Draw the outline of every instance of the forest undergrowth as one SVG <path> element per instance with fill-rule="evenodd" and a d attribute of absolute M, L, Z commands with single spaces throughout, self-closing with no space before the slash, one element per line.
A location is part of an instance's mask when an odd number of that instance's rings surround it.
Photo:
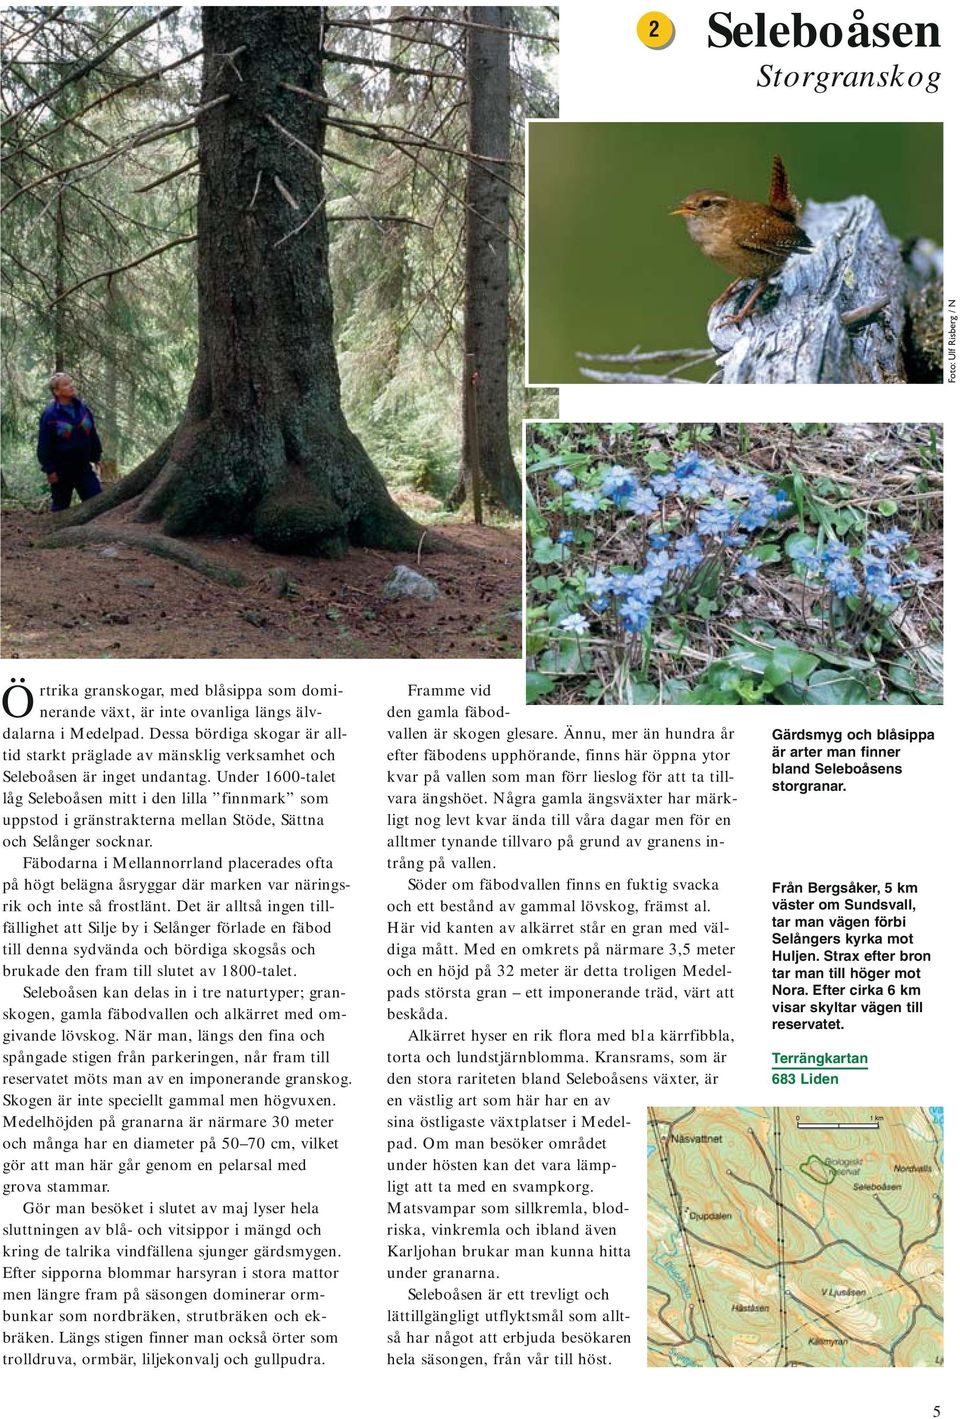
<path fill-rule="evenodd" d="M 545 422 L 529 424 L 526 467 L 527 703 L 677 704 L 934 704 L 942 701 L 942 430 L 929 424 L 581 425 Z"/>

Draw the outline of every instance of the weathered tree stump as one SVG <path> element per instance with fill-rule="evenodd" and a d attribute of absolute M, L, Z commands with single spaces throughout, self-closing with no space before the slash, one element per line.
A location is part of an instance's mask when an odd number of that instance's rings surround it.
<path fill-rule="evenodd" d="M 854 197 L 839 203 L 806 203 L 801 220 L 816 249 L 812 254 L 795 256 L 788 261 L 769 296 L 762 297 L 757 314 L 737 326 L 722 323 L 740 307 L 749 294 L 749 285 L 710 313 L 707 336 L 720 355 L 717 361 L 724 383 L 890 383 L 906 379 L 902 345 L 906 312 L 907 276 L 899 242 L 889 234 L 877 206 L 867 197 Z"/>

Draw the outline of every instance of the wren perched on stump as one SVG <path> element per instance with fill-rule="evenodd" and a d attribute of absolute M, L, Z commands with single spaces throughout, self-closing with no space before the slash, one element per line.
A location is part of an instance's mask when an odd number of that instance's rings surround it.
<path fill-rule="evenodd" d="M 774 155 L 768 203 L 745 201 L 722 191 L 702 190 L 690 194 L 671 214 L 684 216 L 689 234 L 702 250 L 735 278 L 712 305 L 711 309 L 723 303 L 743 280 L 755 279 L 756 286 L 741 310 L 727 319 L 723 324 L 740 324 L 750 313 L 772 277 L 779 273 L 792 254 L 813 252 L 814 247 L 798 222 L 800 206 L 790 189 L 786 171 L 781 156 Z"/>

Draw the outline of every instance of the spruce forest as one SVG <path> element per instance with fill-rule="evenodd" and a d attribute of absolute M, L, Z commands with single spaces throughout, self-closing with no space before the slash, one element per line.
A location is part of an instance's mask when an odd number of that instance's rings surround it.
<path fill-rule="evenodd" d="M 557 9 L 546 7 L 12 7 L 2 11 L 3 413 L 4 651 L 9 656 L 493 657 L 519 654 L 521 419 L 555 414 L 553 391 L 523 388 L 524 121 L 556 116 Z M 62 416 L 63 384 L 47 385 L 55 371 L 69 375 L 99 434 L 99 493 L 52 513 L 50 466 L 37 460 L 37 426 L 45 406 Z"/>

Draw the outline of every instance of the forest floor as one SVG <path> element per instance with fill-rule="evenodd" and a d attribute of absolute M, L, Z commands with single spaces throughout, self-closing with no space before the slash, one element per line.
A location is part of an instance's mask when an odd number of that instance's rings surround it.
<path fill-rule="evenodd" d="M 528 423 L 527 696 L 529 704 L 937 704 L 942 702 L 943 570 L 943 426 L 926 424 L 568 424 Z M 669 568 L 631 626 L 620 609 L 625 593 L 611 584 L 610 572 L 641 579 L 655 550 Z M 636 513 L 601 490 L 610 473 L 625 474 L 655 504 Z M 735 491 L 740 476 L 758 483 L 783 510 L 748 520 L 747 493 Z M 699 468 L 700 491 L 683 493 L 676 469 L 692 457 Z M 823 566 L 841 566 L 847 589 L 834 592 Z M 726 517 L 731 542 L 708 523 Z M 571 487 L 596 505 L 578 509 Z M 666 476 L 672 487 L 654 489 L 650 480 Z M 869 588 L 871 563 L 876 586 L 889 585 L 889 594 Z M 556 469 L 562 468 L 571 482 L 557 486 Z"/>
<path fill-rule="evenodd" d="M 424 556 L 418 566 L 415 556 L 357 548 L 338 562 L 265 553 L 245 539 L 190 540 L 191 546 L 244 575 L 247 584 L 239 588 L 219 585 L 192 570 L 125 545 L 48 549 L 38 545 L 51 529 L 49 515 L 36 509 L 5 508 L 2 513 L 2 653 L 9 658 L 421 658 L 517 658 L 521 644 L 521 529 L 456 522 L 436 526 L 453 550 Z M 439 585 L 441 596 L 432 603 L 421 599 L 384 600 L 382 587 L 390 572 L 401 562 L 415 567 Z M 414 517 L 426 509 L 407 507 Z"/>

